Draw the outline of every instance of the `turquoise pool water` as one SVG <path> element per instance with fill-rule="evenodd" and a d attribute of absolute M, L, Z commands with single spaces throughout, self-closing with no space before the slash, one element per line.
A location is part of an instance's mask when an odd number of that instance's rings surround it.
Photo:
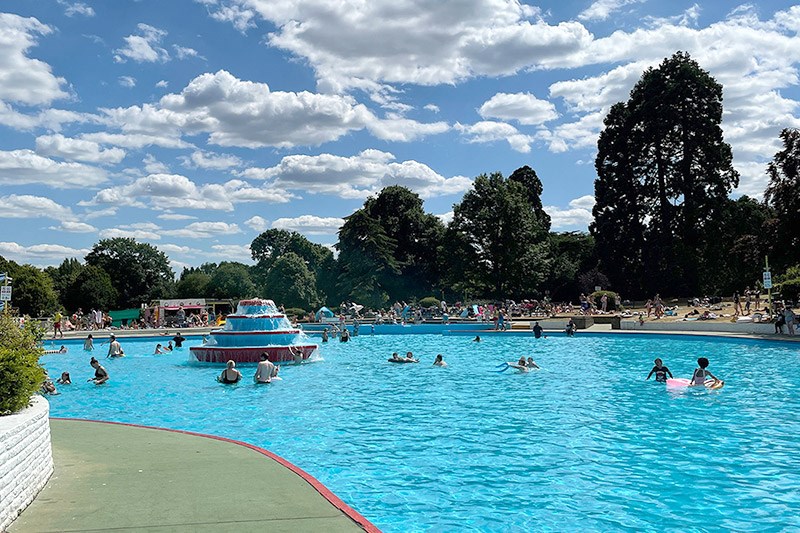
<path fill-rule="evenodd" d="M 478 344 L 469 337 L 432 335 L 360 336 L 348 343 L 332 342 L 321 347 L 324 362 L 282 368 L 283 381 L 267 386 L 217 384 L 214 379 L 221 368 L 190 364 L 187 349 L 160 356 L 151 355 L 157 340 L 121 341 L 128 358 L 103 361 L 111 376 L 109 384 L 98 387 L 84 381 L 93 374 L 81 345 L 67 343 L 69 354 L 44 356 L 42 361 L 54 378 L 67 369 L 74 382 L 51 400 L 51 415 L 118 421 L 215 434 L 263 446 L 305 469 L 384 531 L 560 531 L 609 530 L 708 531 L 716 530 L 775 531 L 800 529 L 800 414 L 800 346 L 784 343 L 632 335 L 554 336 L 539 341 L 527 336 L 487 336 Z M 658 355 L 677 376 L 689 377 L 700 354 L 712 360 L 709 369 L 727 382 L 721 391 L 688 390 L 676 395 L 657 383 L 643 381 Z M 496 364 L 530 354 L 544 369 L 530 374 L 497 373 Z M 392 351 L 409 350 L 423 358 L 418 365 L 395 365 L 385 361 Z M 430 367 L 435 353 L 443 353 L 449 368 Z M 255 367 L 243 369 L 249 379 Z"/>

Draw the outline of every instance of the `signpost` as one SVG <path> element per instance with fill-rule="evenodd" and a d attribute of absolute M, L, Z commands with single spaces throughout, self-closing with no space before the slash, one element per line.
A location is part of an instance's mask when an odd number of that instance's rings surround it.
<path fill-rule="evenodd" d="M 768 262 L 768 258 L 769 257 L 765 256 L 765 270 L 763 273 L 763 285 L 768 291 L 768 307 L 771 317 L 772 313 L 771 287 L 772 289 L 771 273 L 769 269 Z"/>
<path fill-rule="evenodd" d="M 0 288 L 0 308 L 3 312 L 7 313 L 10 308 L 10 303 L 12 292 L 12 287 L 8 284 L 12 280 L 7 273 L 0 273 L 0 281 L 4 283 Z"/>
<path fill-rule="evenodd" d="M 0 301 L 10 301 L 11 299 L 12 291 L 12 287 L 10 286 L 4 286 L 0 287 Z"/>

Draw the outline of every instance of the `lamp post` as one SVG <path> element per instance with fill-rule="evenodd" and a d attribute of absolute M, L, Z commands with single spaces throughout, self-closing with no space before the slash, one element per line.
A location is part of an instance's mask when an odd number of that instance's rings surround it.
<path fill-rule="evenodd" d="M 768 308 L 771 317 L 773 313 L 773 310 L 771 296 L 772 281 L 771 280 L 771 273 L 769 269 L 768 260 L 768 256 L 765 256 L 765 270 L 763 273 L 763 285 L 768 291 Z"/>

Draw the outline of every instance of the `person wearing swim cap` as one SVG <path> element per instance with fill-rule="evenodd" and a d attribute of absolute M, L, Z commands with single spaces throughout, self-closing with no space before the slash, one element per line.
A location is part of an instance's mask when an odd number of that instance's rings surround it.
<path fill-rule="evenodd" d="M 667 374 L 671 378 L 673 378 L 671 371 L 664 365 L 662 359 L 656 358 L 654 361 L 654 366 L 651 370 L 646 379 L 649 380 L 652 375 L 655 374 L 655 382 L 663 382 L 665 383 L 667 379 Z"/>

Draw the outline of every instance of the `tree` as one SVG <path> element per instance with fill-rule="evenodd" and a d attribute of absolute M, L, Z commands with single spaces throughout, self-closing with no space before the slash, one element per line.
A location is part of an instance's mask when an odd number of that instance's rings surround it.
<path fill-rule="evenodd" d="M 504 298 L 513 295 L 524 295 L 533 293 L 546 276 L 548 268 L 548 243 L 549 219 L 543 220 L 537 217 L 535 205 L 530 198 L 530 190 L 521 183 L 504 178 L 499 172 L 488 176 L 484 174 L 477 177 L 471 190 L 465 194 L 460 204 L 454 205 L 454 217 L 450 224 L 450 228 L 461 235 L 464 247 L 457 256 L 475 271 L 478 291 L 497 298 Z"/>
<path fill-rule="evenodd" d="M 783 145 L 783 149 L 775 154 L 773 161 L 769 163 L 767 171 L 770 180 L 765 192 L 765 201 L 775 212 L 775 221 L 773 225 L 775 231 L 774 244 L 773 262 L 777 268 L 785 268 L 800 262 L 800 235 L 797 231 L 795 221 L 800 210 L 800 129 L 783 129 L 780 135 Z"/>
<path fill-rule="evenodd" d="M 209 295 L 209 286 L 213 276 L 201 271 L 188 272 L 185 270 L 176 286 L 176 298 L 192 298 L 205 297 Z"/>
<path fill-rule="evenodd" d="M 28 406 L 32 395 L 38 390 L 45 378 L 45 373 L 38 361 L 43 352 L 40 343 L 44 333 L 35 321 L 27 321 L 21 329 L 12 316 L 2 313 L 0 317 L 0 416 L 13 413 Z"/>
<path fill-rule="evenodd" d="M 18 265 L 9 273 L 13 280 L 12 305 L 19 309 L 20 314 L 38 317 L 53 315 L 59 306 L 57 296 L 53 287 L 52 280 L 41 270 L 30 265 Z"/>
<path fill-rule="evenodd" d="M 138 243 L 132 238 L 113 238 L 99 241 L 85 259 L 87 264 L 101 268 L 110 275 L 113 286 L 119 294 L 116 304 L 119 308 L 137 307 L 142 303 L 148 303 L 152 300 L 170 296 L 174 289 L 174 274 L 169 264 L 168 257 L 154 246 L 146 243 Z"/>
<path fill-rule="evenodd" d="M 44 271 L 52 279 L 54 288 L 58 295 L 60 301 L 68 310 L 70 307 L 65 300 L 66 294 L 78 275 L 83 270 L 83 266 L 77 259 L 71 258 L 67 258 L 57 267 L 47 267 Z"/>
<path fill-rule="evenodd" d="M 265 293 L 272 299 L 288 308 L 295 308 L 310 309 L 314 308 L 320 303 L 318 295 L 315 289 L 315 277 L 302 258 L 293 252 L 287 252 L 277 259 L 270 270 L 265 281 Z"/>
<path fill-rule="evenodd" d="M 346 218 L 344 224 L 338 233 L 339 239 L 336 246 L 340 253 L 338 261 L 340 268 L 338 283 L 339 293 L 346 297 L 363 305 L 374 308 L 383 307 L 389 300 L 386 283 L 387 277 L 399 274 L 399 266 L 393 255 L 397 245 L 395 241 L 387 235 L 382 225 L 361 208 Z"/>
<path fill-rule="evenodd" d="M 629 266 L 626 256 L 609 257 L 605 245 L 617 253 L 627 249 L 633 257 L 642 251 L 643 274 L 634 271 L 626 274 L 638 276 L 647 289 L 653 291 L 668 289 L 674 293 L 695 294 L 700 291 L 700 268 L 696 259 L 719 228 L 720 212 L 731 190 L 738 185 L 738 173 L 732 168 L 732 149 L 724 141 L 720 124 L 722 116 L 722 87 L 686 53 L 678 52 L 661 63 L 658 68 L 647 70 L 631 92 L 628 102 L 615 105 L 610 112 L 598 145 L 595 213 L 602 219 L 595 223 L 593 233 L 597 239 L 602 266 L 611 272 L 622 264 Z M 637 211 L 633 206 L 636 197 L 641 201 L 641 211 Z M 638 234 L 644 223 L 643 242 Z"/>
<path fill-rule="evenodd" d="M 216 270 L 211 279 L 208 285 L 208 290 L 211 296 L 215 298 L 229 298 L 233 299 L 250 298 L 257 296 L 255 284 L 251 280 L 249 269 L 245 264 L 233 262 L 222 262 Z"/>
<path fill-rule="evenodd" d="M 550 293 L 551 298 L 555 301 L 562 301 L 573 300 L 582 289 L 578 277 L 595 269 L 597 264 L 597 258 L 594 238 L 589 234 L 577 232 L 550 233 L 550 241 L 552 261 L 551 273 L 544 286 Z"/>
<path fill-rule="evenodd" d="M 64 300 L 68 310 L 75 310 L 81 308 L 87 311 L 91 309 L 109 310 L 117 303 L 118 294 L 112 283 L 111 278 L 104 270 L 93 265 L 84 266 L 66 291 Z"/>

